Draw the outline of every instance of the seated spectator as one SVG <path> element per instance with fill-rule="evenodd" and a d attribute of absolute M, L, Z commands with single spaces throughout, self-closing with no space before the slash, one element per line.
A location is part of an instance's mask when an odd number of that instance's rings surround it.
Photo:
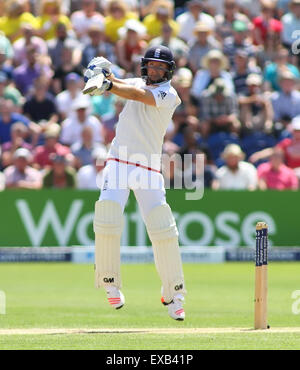
<path fill-rule="evenodd" d="M 104 30 L 104 26 L 100 24 L 91 24 L 88 29 L 87 36 L 87 42 L 85 47 L 82 53 L 81 65 L 86 68 L 91 60 L 95 57 L 102 56 L 109 60 L 111 63 L 115 64 L 116 60 L 116 56 L 115 51 L 111 43 L 107 42 Z"/>
<path fill-rule="evenodd" d="M 27 127 L 21 122 L 15 122 L 11 127 L 11 141 L 7 142 L 2 145 L 2 167 L 7 167 L 11 165 L 12 165 L 13 159 L 13 155 L 18 148 L 24 148 L 30 150 L 28 151 L 32 151 L 32 145 L 26 142 L 25 139 L 27 138 L 29 131 Z"/>
<path fill-rule="evenodd" d="M 229 144 L 224 150 L 223 154 L 223 158 L 225 162 L 225 165 L 219 168 L 216 172 L 216 178 L 213 183 L 213 190 L 255 190 L 257 186 L 257 175 L 256 168 L 251 164 L 244 161 L 244 154 L 239 146 L 235 144 Z"/>
<path fill-rule="evenodd" d="M 206 24 L 210 30 L 215 30 L 215 21 L 213 17 L 208 14 L 204 12 L 203 1 L 199 0 L 191 0 L 187 2 L 188 10 L 177 16 L 176 20 L 179 25 L 179 31 L 178 36 L 186 42 L 191 44 L 196 41 L 196 37 L 194 33 L 194 28 L 195 30 L 196 23 L 200 22 Z"/>
<path fill-rule="evenodd" d="M 62 13 L 60 9 L 61 5 L 59 0 L 42 0 L 41 10 L 40 14 L 38 18 L 39 24 L 39 36 L 45 40 L 49 40 L 55 38 L 56 32 L 56 27 L 58 23 L 65 24 L 68 29 L 71 29 L 72 27 L 71 23 L 68 17 Z"/>
<path fill-rule="evenodd" d="M 75 101 L 73 107 L 75 114 L 67 118 L 62 124 L 62 129 L 60 139 L 62 143 L 69 146 L 76 142 L 81 141 L 81 133 L 83 128 L 87 126 L 91 127 L 93 130 L 93 142 L 103 142 L 102 131 L 102 125 L 100 121 L 94 116 L 87 114 L 90 104 L 89 100 L 85 97 L 81 97 Z"/>
<path fill-rule="evenodd" d="M 15 83 L 17 88 L 24 96 L 29 93 L 33 86 L 36 79 L 42 75 L 50 79 L 51 79 L 53 74 L 51 69 L 47 64 L 48 61 L 40 60 L 37 50 L 36 46 L 30 44 L 26 48 L 26 58 L 24 62 L 19 66 L 15 70 L 13 74 L 13 79 Z"/>
<path fill-rule="evenodd" d="M 263 163 L 259 165 L 257 169 L 259 190 L 264 190 L 269 189 L 282 190 L 297 190 L 299 186 L 298 178 L 297 177 L 293 170 L 286 166 L 283 161 L 284 159 L 284 155 L 281 149 L 274 148 L 270 157 L 270 159 L 267 163 Z"/>
<path fill-rule="evenodd" d="M 187 68 L 183 67 L 182 68 L 178 68 L 173 75 L 172 84 L 176 90 L 188 115 L 192 115 L 197 116 L 197 108 L 193 103 L 191 98 L 190 91 L 192 84 L 193 76 L 191 70 Z"/>
<path fill-rule="evenodd" d="M 258 131 L 258 130 L 270 133 L 273 127 L 273 110 L 271 102 L 269 98 L 263 93 L 262 88 L 262 79 L 260 75 L 256 74 L 251 74 L 246 78 L 246 83 L 248 87 L 248 94 L 245 96 L 240 96 L 238 100 L 240 105 L 240 118 L 242 123 L 246 130 L 254 131 Z"/>
<path fill-rule="evenodd" d="M 31 130 L 31 134 L 36 134 L 38 135 L 40 131 L 39 131 L 38 127 L 35 123 L 31 122 L 23 115 L 14 112 L 14 106 L 11 100 L 1 99 L 0 102 L 0 143 L 2 144 L 11 141 L 11 126 L 17 122 L 21 122 L 27 127 Z"/>
<path fill-rule="evenodd" d="M 36 18 L 29 12 L 25 11 L 25 7 L 26 3 L 22 0 L 10 0 L 5 2 L 5 12 L 4 16 L 0 18 L 0 28 L 3 32 L 9 39 L 12 43 L 22 37 L 22 33 L 21 26 L 22 24 L 27 23 L 31 24 L 36 30 L 38 27 L 38 22 Z"/>
<path fill-rule="evenodd" d="M 12 79 L 13 69 L 12 62 L 12 58 L 8 60 L 6 46 L 2 41 L 2 46 L 0 43 L 0 72 L 4 73 L 10 81 Z"/>
<path fill-rule="evenodd" d="M 23 101 L 22 95 L 20 93 L 12 84 L 9 84 L 9 81 L 7 75 L 3 72 L 0 71 L 0 99 L 3 98 L 9 100 L 11 100 L 15 106 L 15 110 L 18 111 Z"/>
<path fill-rule="evenodd" d="M 292 45 L 295 40 L 294 31 L 299 32 L 300 26 L 300 1 L 298 0 L 290 0 L 290 11 L 281 18 L 282 24 L 283 25 L 282 38 L 283 45 L 288 49 L 291 50 L 292 46 Z M 299 35 L 295 36 L 299 37 Z"/>
<path fill-rule="evenodd" d="M 134 73 L 135 64 L 139 61 L 141 56 L 144 55 L 145 49 L 146 51 L 147 43 L 143 39 L 146 33 L 146 30 L 142 23 L 134 19 L 130 19 L 125 23 L 124 27 L 120 28 L 119 31 L 120 38 L 116 44 L 116 54 L 119 67 L 120 65 L 128 73 Z"/>
<path fill-rule="evenodd" d="M 248 95 L 249 91 L 246 81 L 248 76 L 253 73 L 260 75 L 261 71 L 259 67 L 255 67 L 250 64 L 249 56 L 246 50 L 237 49 L 235 54 L 233 67 L 231 71 L 234 85 L 236 94 L 239 96 L 244 96 Z"/>
<path fill-rule="evenodd" d="M 95 143 L 93 140 L 93 131 L 91 127 L 87 126 L 85 127 L 84 127 L 81 133 L 81 141 L 74 143 L 71 147 L 72 154 L 74 155 L 75 159 L 75 168 L 78 169 L 83 166 L 89 165 L 93 163 L 92 154 L 93 150 L 99 146 L 99 144 Z"/>
<path fill-rule="evenodd" d="M 50 84 L 49 80 L 43 77 L 38 77 L 34 82 L 34 87 L 32 93 L 32 95 L 28 96 L 23 107 L 23 111 L 24 115 L 28 117 L 32 121 L 37 123 L 43 120 L 53 122 L 57 122 L 58 116 L 54 98 L 48 91 Z"/>
<path fill-rule="evenodd" d="M 22 37 L 16 41 L 13 45 L 14 55 L 14 63 L 16 66 L 21 64 L 24 59 L 26 59 L 26 50 L 28 45 L 34 45 L 35 48 L 39 56 L 44 56 L 44 57 L 48 56 L 48 50 L 46 42 L 42 38 L 35 36 L 35 29 L 32 24 L 26 23 L 21 25 L 22 33 Z"/>
<path fill-rule="evenodd" d="M 283 151 L 284 155 L 284 162 L 288 167 L 293 169 L 298 172 L 298 168 L 300 168 L 300 115 L 293 118 L 290 127 L 292 131 L 292 138 L 286 138 L 279 142 L 276 147 Z M 251 155 L 249 159 L 253 164 L 259 161 L 270 157 L 273 152 L 273 148 L 269 147 L 255 153 Z"/>
<path fill-rule="evenodd" d="M 96 10 L 97 4 L 96 0 L 82 0 L 80 9 L 72 13 L 70 18 L 73 28 L 76 33 L 77 38 L 83 45 L 87 45 L 89 41 L 88 38 L 88 32 L 91 25 L 99 25 L 104 31 L 104 19 L 103 15 Z"/>
<path fill-rule="evenodd" d="M 276 5 L 274 1 L 270 0 L 261 0 L 261 10 L 260 15 L 254 18 L 252 22 L 253 22 L 253 41 L 254 45 L 265 46 L 267 41 L 268 35 L 271 32 L 276 32 L 280 34 L 282 30 L 282 23 L 275 18 L 275 9 Z"/>
<path fill-rule="evenodd" d="M 221 51 L 217 50 L 211 50 L 203 59 L 202 65 L 204 69 L 198 70 L 195 76 L 192 87 L 191 93 L 196 100 L 200 98 L 204 90 L 208 88 L 214 81 L 215 79 L 220 78 L 224 80 L 228 92 L 233 93 L 234 91 L 234 87 L 231 75 L 226 70 L 228 67 L 228 63 L 227 59 Z"/>
<path fill-rule="evenodd" d="M 44 174 L 43 179 L 43 188 L 58 188 L 60 189 L 65 188 L 76 188 L 76 173 L 74 169 L 68 165 L 68 161 L 65 157 L 56 154 L 52 154 L 51 159 L 53 164 L 51 169 L 50 167 Z"/>
<path fill-rule="evenodd" d="M 174 7 L 173 3 L 172 3 L 167 0 L 158 0 L 153 3 L 153 7 L 150 14 L 146 15 L 143 22 L 147 30 L 147 34 L 150 39 L 161 36 L 162 30 L 162 25 L 167 24 L 172 28 L 172 36 L 177 37 L 179 30 L 179 25 L 173 18 Z"/>
<path fill-rule="evenodd" d="M 0 36 L 0 47 L 1 55 L 3 55 L 3 59 L 5 59 L 6 63 L 10 65 L 11 65 L 13 60 L 14 54 L 14 50 L 10 41 L 4 34 L 5 33 L 1 33 Z M 1 25 L 1 20 L 0 23 Z M 1 65 L 1 60 L 0 63 Z"/>
<path fill-rule="evenodd" d="M 80 76 L 82 75 L 83 67 L 78 64 L 77 57 L 75 59 L 76 53 L 76 47 L 73 40 L 66 40 L 63 45 L 61 52 L 61 66 L 54 70 L 53 83 L 53 90 L 55 94 L 58 94 L 66 89 L 66 84 L 65 80 L 66 76 L 70 73 L 75 73 Z"/>
<path fill-rule="evenodd" d="M 6 186 L 6 188 L 29 189 L 41 189 L 41 175 L 39 171 L 35 169 L 30 166 L 31 158 L 31 154 L 29 150 L 24 148 L 18 148 L 14 154 L 13 159 L 13 165 L 7 167 L 4 171 Z"/>
<path fill-rule="evenodd" d="M 116 126 L 119 119 L 119 116 L 124 107 L 126 101 L 123 99 L 119 97 L 117 97 L 114 104 L 115 108 L 114 114 L 109 114 L 102 116 L 103 134 L 103 141 L 105 145 L 110 144 L 113 139 L 115 135 Z"/>
<path fill-rule="evenodd" d="M 156 37 L 149 42 L 149 47 L 162 45 L 168 47 L 172 51 L 177 68 L 178 67 L 187 65 L 189 48 L 186 43 L 177 37 L 172 36 L 172 30 L 171 26 L 167 23 L 162 25 L 162 29 L 161 36 Z"/>
<path fill-rule="evenodd" d="M 221 43 L 224 39 L 228 37 L 233 36 L 233 23 L 238 20 L 244 22 L 248 25 L 250 23 L 249 19 L 243 14 L 239 12 L 238 2 L 235 0 L 224 0 L 224 13 L 222 12 L 216 15 L 215 20 L 216 18 L 216 33 L 218 38 Z"/>
<path fill-rule="evenodd" d="M 296 78 L 289 70 L 285 70 L 281 72 L 279 79 L 279 83 L 281 88 L 281 92 L 275 92 L 271 95 L 271 99 L 273 107 L 274 113 L 274 122 L 278 122 L 282 123 L 284 129 L 290 121 L 296 116 L 300 115 L 300 92 L 296 88 Z"/>
<path fill-rule="evenodd" d="M 34 162 L 34 167 L 38 169 L 42 169 L 46 167 L 52 167 L 51 155 L 56 154 L 60 156 L 68 157 L 70 161 L 73 157 L 70 156 L 70 151 L 69 147 L 63 145 L 58 142 L 60 131 L 60 125 L 53 123 L 48 126 L 44 133 L 45 143 L 44 145 L 37 146 L 34 152 L 34 157 L 33 164 Z"/>
<path fill-rule="evenodd" d="M 227 90 L 225 82 L 220 78 L 214 80 L 214 82 L 203 94 L 200 101 L 201 109 L 201 121 L 202 131 L 205 126 L 205 131 L 207 134 L 221 131 L 232 132 L 238 132 L 240 128 L 240 123 L 238 119 L 238 109 L 236 96 Z"/>
<path fill-rule="evenodd" d="M 188 55 L 188 62 L 191 69 L 195 74 L 202 66 L 202 59 L 210 50 L 218 48 L 219 46 L 218 42 L 213 38 L 212 34 L 212 30 L 206 23 L 202 22 L 197 22 L 194 31 L 194 35 L 197 37 L 192 45 L 189 41 L 190 49 Z"/>
<path fill-rule="evenodd" d="M 273 63 L 267 64 L 264 70 L 264 79 L 266 83 L 266 89 L 271 90 L 279 91 L 281 90 L 279 78 L 281 72 L 285 70 L 289 70 L 295 77 L 295 78 L 300 79 L 300 75 L 299 71 L 297 67 L 289 63 L 289 54 L 288 50 L 284 48 L 280 48 L 277 53 L 277 54 Z"/>
<path fill-rule="evenodd" d="M 82 86 L 82 79 L 78 74 L 74 73 L 69 73 L 65 78 L 66 89 L 58 94 L 55 99 L 56 104 L 58 112 L 60 116 L 61 121 L 62 121 L 72 114 L 74 101 L 82 96 L 81 88 Z"/>
<path fill-rule="evenodd" d="M 127 5 L 124 1 L 120 0 L 109 0 L 106 10 L 107 14 L 105 18 L 105 33 L 109 42 L 116 43 L 119 38 L 118 30 L 125 25 L 126 21 L 130 19 L 138 19 L 137 15 L 133 12 L 129 11 Z"/>
<path fill-rule="evenodd" d="M 77 174 L 77 189 L 94 190 L 102 188 L 103 174 L 103 170 L 105 166 L 105 162 L 107 158 L 107 150 L 103 147 L 98 147 L 93 150 L 92 154 L 93 162 L 92 164 L 86 165 L 80 168 Z"/>
<path fill-rule="evenodd" d="M 74 34 L 71 29 L 69 31 L 64 23 L 57 23 L 55 31 L 56 29 L 55 37 L 47 42 L 48 50 L 51 60 L 54 71 L 58 69 L 62 66 L 63 56 L 63 52 L 64 46 L 66 46 L 74 51 L 72 57 L 74 61 L 74 64 L 79 64 L 82 56 L 82 47 L 80 43 L 76 39 Z"/>
<path fill-rule="evenodd" d="M 247 23 L 238 20 L 234 21 L 232 26 L 233 28 L 233 36 L 230 36 L 225 39 L 223 45 L 223 52 L 228 58 L 232 67 L 234 64 L 234 58 L 238 49 L 247 52 L 249 58 L 252 59 L 252 63 L 255 63 L 255 50 L 249 38 L 248 32 L 249 30 Z"/>

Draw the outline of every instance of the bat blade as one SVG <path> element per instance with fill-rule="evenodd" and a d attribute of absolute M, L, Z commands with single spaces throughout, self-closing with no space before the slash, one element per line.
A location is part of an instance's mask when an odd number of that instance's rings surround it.
<path fill-rule="evenodd" d="M 104 76 L 101 72 L 101 74 L 95 76 L 91 78 L 87 81 L 83 90 L 83 94 L 89 94 L 95 90 L 100 88 L 102 86 L 104 78 Z"/>

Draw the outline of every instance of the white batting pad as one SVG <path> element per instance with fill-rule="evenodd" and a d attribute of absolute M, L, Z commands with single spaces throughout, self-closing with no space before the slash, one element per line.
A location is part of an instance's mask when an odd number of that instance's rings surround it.
<path fill-rule="evenodd" d="M 94 230 L 95 234 L 95 284 L 96 288 L 108 286 L 115 286 L 120 289 L 121 287 L 120 262 L 120 244 L 123 225 L 123 216 L 121 206 L 116 202 L 108 200 L 104 200 L 100 201 L 97 201 L 95 205 Z"/>
<path fill-rule="evenodd" d="M 145 220 L 148 233 L 152 243 L 155 262 L 157 270 L 162 282 L 163 297 L 166 303 L 169 303 L 177 293 L 186 294 L 184 283 L 184 279 L 181 259 L 178 240 L 178 233 L 175 220 L 168 204 L 164 204 L 156 207 L 150 211 Z"/>

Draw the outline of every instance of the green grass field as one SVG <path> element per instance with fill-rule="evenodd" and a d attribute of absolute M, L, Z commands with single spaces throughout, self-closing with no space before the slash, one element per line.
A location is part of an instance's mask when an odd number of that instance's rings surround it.
<path fill-rule="evenodd" d="M 107 304 L 104 291 L 93 288 L 93 266 L 66 264 L 0 264 L 0 290 L 5 291 L 7 304 L 6 315 L 0 315 L 0 349 L 163 349 L 167 350 L 202 349 L 300 349 L 300 316 L 292 313 L 292 292 L 300 289 L 300 263 L 271 263 L 269 270 L 269 322 L 271 329 L 267 331 L 252 331 L 254 311 L 254 263 L 230 263 L 215 265 L 185 264 L 184 269 L 188 292 L 185 308 L 187 316 L 185 322 L 177 322 L 168 317 L 166 308 L 160 304 L 160 284 L 154 265 L 122 265 L 123 289 L 127 304 L 120 310 L 114 310 Z M 45 330 L 51 328 L 63 329 L 57 333 L 46 334 Z M 26 335 L 17 330 L 12 334 L 12 329 L 30 329 Z M 199 328 L 211 328 L 206 331 Z M 32 329 L 36 329 L 34 335 Z M 73 328 L 72 332 L 67 330 Z"/>

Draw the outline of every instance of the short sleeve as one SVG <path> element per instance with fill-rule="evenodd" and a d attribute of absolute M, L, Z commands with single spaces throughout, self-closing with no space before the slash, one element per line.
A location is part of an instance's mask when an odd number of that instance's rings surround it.
<path fill-rule="evenodd" d="M 180 99 L 176 93 L 176 92 L 171 90 L 160 87 L 150 90 L 152 93 L 155 99 L 156 103 L 156 107 L 161 108 L 173 108 L 180 104 Z"/>

